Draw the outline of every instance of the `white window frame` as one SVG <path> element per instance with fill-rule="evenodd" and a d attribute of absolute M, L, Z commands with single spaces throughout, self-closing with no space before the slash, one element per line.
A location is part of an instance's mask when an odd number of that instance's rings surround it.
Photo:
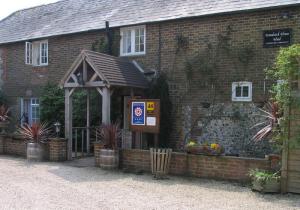
<path fill-rule="evenodd" d="M 24 118 L 25 101 L 27 101 L 27 105 L 29 105 L 28 110 L 26 110 L 28 115 L 28 122 L 30 126 L 34 123 L 41 121 L 40 120 L 40 102 L 39 98 L 21 98 L 21 112 L 20 110 L 21 118 L 21 125 L 24 125 L 23 116 Z M 39 109 L 39 115 L 38 113 L 39 118 L 36 118 L 36 116 L 33 120 L 33 109 L 38 107 Z M 36 120 L 37 119 L 39 120 Z M 34 122 L 33 121 L 34 119 Z"/>
<path fill-rule="evenodd" d="M 243 81 L 241 82 L 233 82 L 232 85 L 232 101 L 237 101 L 248 102 L 252 101 L 252 82 Z M 241 96 L 236 96 L 236 88 L 241 86 L 244 87 L 248 87 L 249 93 L 248 91 L 248 95 L 247 97 Z M 243 94 L 243 88 L 241 91 L 241 94 Z"/>
<path fill-rule="evenodd" d="M 39 66 L 43 66 L 48 65 L 48 58 L 49 60 L 48 51 L 48 40 L 43 40 L 45 41 L 41 41 L 40 44 L 40 55 L 39 53 L 40 59 L 39 57 L 40 62 Z M 43 50 L 42 46 L 44 43 L 47 47 L 45 52 L 46 56 L 43 56 L 47 58 L 47 62 L 43 63 L 41 62 L 43 61 L 42 56 L 43 58 L 42 54 L 42 50 Z"/>
<path fill-rule="evenodd" d="M 25 64 L 30 65 L 32 65 L 32 43 L 30 42 L 26 42 L 25 45 Z"/>
<path fill-rule="evenodd" d="M 145 25 L 141 25 L 139 26 L 128 27 L 122 28 L 120 30 L 120 37 L 121 35 L 120 44 L 120 56 L 128 56 L 145 55 L 146 53 L 146 27 Z M 144 51 L 142 52 L 136 52 L 135 49 L 135 41 L 136 43 L 135 36 L 135 30 L 142 28 L 144 29 Z M 127 31 L 131 31 L 131 52 L 129 53 L 124 53 L 123 50 L 124 32 L 126 32 Z"/>
<path fill-rule="evenodd" d="M 49 62 L 49 55 L 48 50 L 49 52 L 49 47 L 48 40 L 41 40 L 43 41 L 25 42 L 25 64 L 29 65 L 38 66 L 47 66 Z M 46 45 L 46 51 L 44 52 L 46 56 L 43 56 L 47 58 L 47 62 L 42 63 L 43 59 L 42 58 L 43 49 L 42 46 L 45 45 Z"/>

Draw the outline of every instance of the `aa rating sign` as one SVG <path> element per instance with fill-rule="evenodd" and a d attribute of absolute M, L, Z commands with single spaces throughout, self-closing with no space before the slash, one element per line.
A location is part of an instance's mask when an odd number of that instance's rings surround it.
<path fill-rule="evenodd" d="M 158 99 L 136 99 L 130 101 L 130 129 L 133 131 L 138 131 L 148 133 L 159 133 L 160 123 L 160 100 Z"/>

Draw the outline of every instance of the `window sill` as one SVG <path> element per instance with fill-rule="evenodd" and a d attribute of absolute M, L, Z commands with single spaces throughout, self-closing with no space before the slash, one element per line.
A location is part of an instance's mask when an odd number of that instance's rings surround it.
<path fill-rule="evenodd" d="M 232 102 L 252 102 L 252 98 L 232 98 Z"/>
<path fill-rule="evenodd" d="M 120 54 L 120 57 L 137 57 L 144 56 L 147 54 L 145 53 L 135 53 L 133 54 Z"/>

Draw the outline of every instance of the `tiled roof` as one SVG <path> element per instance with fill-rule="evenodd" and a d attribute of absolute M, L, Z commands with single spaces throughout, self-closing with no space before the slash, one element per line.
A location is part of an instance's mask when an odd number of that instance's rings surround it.
<path fill-rule="evenodd" d="M 102 76 L 106 84 L 113 86 L 122 86 L 140 88 L 148 88 L 148 82 L 142 72 L 137 68 L 133 62 L 125 58 L 122 58 L 96 52 L 87 50 L 83 50 L 78 57 L 85 59 L 92 64 L 94 69 L 98 74 Z M 61 81 L 61 85 L 63 85 L 71 72 L 72 71 L 68 71 Z"/>
<path fill-rule="evenodd" d="M 105 21 L 109 21 L 111 27 L 115 27 L 161 21 L 183 18 L 216 14 L 221 13 L 226 13 L 286 6 L 300 4 L 300 0 L 64 0 L 59 2 L 18 11 L 4 19 L 0 23 L 0 43 L 6 43 L 46 37 L 80 32 L 105 28 Z"/>

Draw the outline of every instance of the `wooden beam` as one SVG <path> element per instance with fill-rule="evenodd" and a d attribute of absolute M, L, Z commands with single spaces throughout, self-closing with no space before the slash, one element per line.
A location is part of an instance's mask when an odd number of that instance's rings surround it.
<path fill-rule="evenodd" d="M 96 73 L 94 73 L 94 74 L 89 81 L 90 82 L 94 82 L 97 78 L 99 75 Z M 99 76 L 99 78 L 100 78 L 100 77 Z"/>
<path fill-rule="evenodd" d="M 86 82 L 85 85 L 87 87 L 101 87 L 105 86 L 104 82 L 102 81 L 96 81 L 92 82 Z"/>
<path fill-rule="evenodd" d="M 69 96 L 71 97 L 75 90 L 75 88 L 72 88 L 70 91 Z"/>
<path fill-rule="evenodd" d="M 87 130 L 87 153 L 89 156 L 90 150 L 90 92 L 91 91 L 87 90 L 87 97 L 86 104 L 87 108 L 85 109 L 87 109 L 86 116 L 87 120 L 86 124 Z"/>
<path fill-rule="evenodd" d="M 64 86 L 64 88 L 72 88 L 83 87 L 81 86 L 77 83 L 65 83 Z"/>
<path fill-rule="evenodd" d="M 87 82 L 87 64 L 85 60 L 83 62 L 83 81 L 86 82 Z"/>
<path fill-rule="evenodd" d="M 283 143 L 282 157 L 281 170 L 281 193 L 287 193 L 288 191 L 288 170 L 289 170 L 288 166 L 289 148 L 289 142 L 291 135 L 290 137 L 291 121 L 290 117 L 291 115 L 291 107 L 285 109 L 285 114 L 288 115 L 288 134 L 287 138 L 284 138 Z"/>
<path fill-rule="evenodd" d="M 96 89 L 99 93 L 102 97 L 103 96 L 103 92 L 101 88 L 97 87 Z"/>
<path fill-rule="evenodd" d="M 66 83 L 64 86 L 64 88 L 87 88 L 92 87 L 90 88 L 97 87 L 103 87 L 106 85 L 101 81 L 97 81 L 93 82 L 88 82 L 84 84 L 86 85 L 80 85 L 77 83 Z"/>
<path fill-rule="evenodd" d="M 72 72 L 71 77 L 74 81 L 75 83 L 79 83 L 78 82 L 77 78 Z"/>
<path fill-rule="evenodd" d="M 72 98 L 69 89 L 65 89 L 65 139 L 66 137 L 68 142 L 67 145 L 67 154 L 68 160 L 72 160 Z"/>
<path fill-rule="evenodd" d="M 101 90 L 103 91 L 102 100 L 102 123 L 104 124 L 108 124 L 112 123 L 110 121 L 110 110 L 111 98 L 110 89 L 106 87 L 105 87 Z"/>

